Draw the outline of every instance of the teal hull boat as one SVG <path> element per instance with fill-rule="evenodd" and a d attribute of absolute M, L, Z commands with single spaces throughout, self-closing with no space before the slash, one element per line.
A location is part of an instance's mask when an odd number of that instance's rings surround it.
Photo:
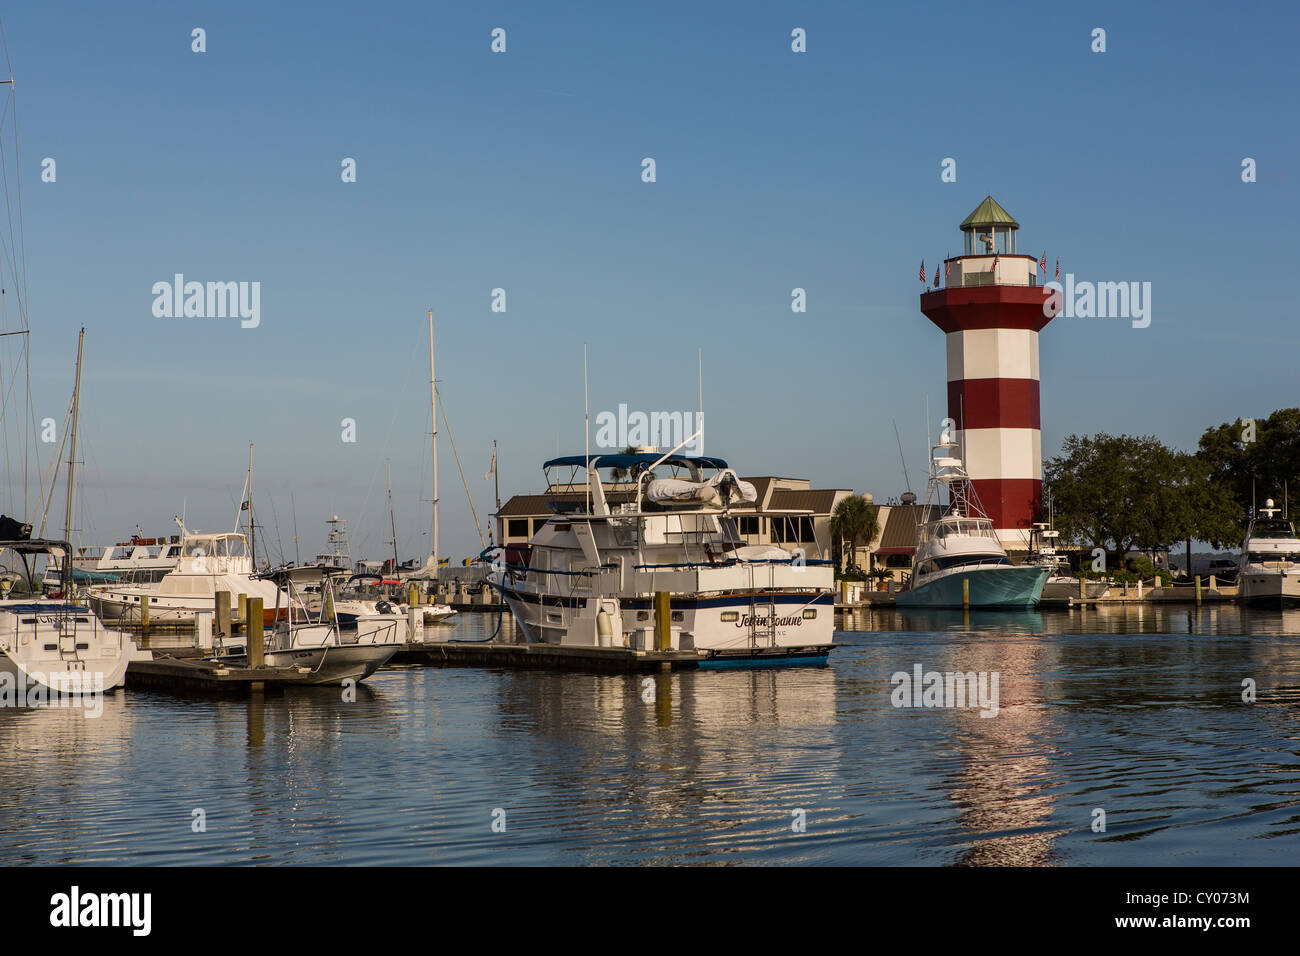
<path fill-rule="evenodd" d="M 981 567 L 954 568 L 928 578 L 917 586 L 896 594 L 896 606 L 904 607 L 963 608 L 963 580 L 969 583 L 969 608 L 1034 608 L 1040 600 L 1045 582 L 1052 572 L 1049 568 L 1030 565 L 993 565 Z"/>

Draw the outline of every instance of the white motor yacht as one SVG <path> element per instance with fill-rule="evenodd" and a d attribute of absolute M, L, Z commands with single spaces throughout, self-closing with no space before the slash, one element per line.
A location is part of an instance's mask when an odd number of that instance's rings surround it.
<path fill-rule="evenodd" d="M 1254 604 L 1282 605 L 1300 603 L 1300 539 L 1293 524 L 1281 509 L 1276 508 L 1273 499 L 1268 499 L 1251 521 L 1244 539 L 1237 577 L 1238 593 L 1242 602 Z"/>
<path fill-rule="evenodd" d="M 194 621 L 195 612 L 213 610 L 216 592 L 225 591 L 231 594 L 231 608 L 236 607 L 239 594 L 262 599 L 266 624 L 274 623 L 277 594 L 273 582 L 253 576 L 252 561 L 244 535 L 236 532 L 202 534 L 189 532 L 178 519 L 182 532 L 182 553 L 175 568 L 156 583 L 93 585 L 86 592 L 92 608 L 103 620 L 132 623 L 141 621 L 142 598 L 149 597 L 150 623 L 188 624 Z"/>
<path fill-rule="evenodd" d="M 723 459 L 646 451 L 636 453 L 561 457 L 544 463 L 554 512 L 525 549 L 488 549 L 492 564 L 487 580 L 501 592 L 527 641 L 574 646 L 624 647 L 643 651 L 656 650 L 656 593 L 668 593 L 667 649 L 697 654 L 701 668 L 772 664 L 824 663 L 833 643 L 833 568 L 831 562 L 772 546 L 745 546 L 729 508 L 757 500 L 754 486 L 739 479 Z M 568 469 L 567 482 L 550 482 L 551 472 Z"/>

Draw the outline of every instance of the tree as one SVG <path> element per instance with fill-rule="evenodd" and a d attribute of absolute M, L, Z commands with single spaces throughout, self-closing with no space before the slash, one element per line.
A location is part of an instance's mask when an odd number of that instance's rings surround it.
<path fill-rule="evenodd" d="M 1213 480 L 1226 488 L 1239 508 L 1235 539 L 1243 536 L 1252 501 L 1279 498 L 1288 490 L 1288 483 L 1300 476 L 1300 408 L 1278 409 L 1262 420 L 1241 419 L 1207 429 L 1201 437 L 1196 455 L 1207 467 Z"/>
<path fill-rule="evenodd" d="M 1153 436 L 1112 436 L 1101 432 L 1093 437 L 1070 435 L 1062 445 L 1062 454 L 1047 462 L 1044 473 L 1051 490 L 1056 522 L 1064 538 L 1105 549 L 1119 560 L 1114 566 L 1122 567 L 1123 556 L 1133 548 L 1162 549 L 1185 539 L 1219 541 L 1233 537 L 1236 508 L 1231 496 L 1202 460 L 1168 447 Z"/>
<path fill-rule="evenodd" d="M 844 541 L 851 542 L 853 550 L 848 554 L 848 567 L 856 567 L 856 548 L 869 545 L 879 532 L 877 510 L 859 495 L 851 495 L 839 501 L 832 513 L 830 527 L 832 535 L 841 542 L 841 557 L 845 557 Z"/>

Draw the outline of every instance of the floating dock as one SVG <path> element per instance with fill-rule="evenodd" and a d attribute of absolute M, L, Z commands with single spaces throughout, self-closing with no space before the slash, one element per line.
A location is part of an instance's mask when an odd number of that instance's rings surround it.
<path fill-rule="evenodd" d="M 156 654 L 152 661 L 132 661 L 127 668 L 125 683 L 126 688 L 225 694 L 247 694 L 253 692 L 278 691 L 290 686 L 309 686 L 313 676 L 311 669 L 292 667 L 265 667 L 253 668 L 220 664 L 190 656 L 181 657 Z"/>
<path fill-rule="evenodd" d="M 709 669 L 776 666 L 823 665 L 827 662 L 828 648 L 790 648 L 774 653 L 766 649 L 756 650 L 750 654 L 713 657 L 694 651 L 643 651 L 630 648 L 493 642 L 443 641 L 406 644 L 389 663 L 441 667 L 472 667 L 573 670 L 613 673 L 659 672 L 667 670 Z"/>

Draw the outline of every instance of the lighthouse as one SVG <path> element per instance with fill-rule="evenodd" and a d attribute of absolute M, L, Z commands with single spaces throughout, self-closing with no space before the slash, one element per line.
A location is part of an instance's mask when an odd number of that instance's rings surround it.
<path fill-rule="evenodd" d="M 945 333 L 947 361 L 947 405 L 975 492 L 992 521 L 1000 542 L 1008 550 L 1027 550 L 1030 528 L 1041 516 L 1042 472 L 1038 337 L 1055 312 L 1044 308 L 1049 291 L 1038 283 L 1038 260 L 1017 252 L 1018 222 L 989 195 L 960 225 L 964 254 L 945 260 L 945 287 L 921 294 L 920 311 Z"/>

